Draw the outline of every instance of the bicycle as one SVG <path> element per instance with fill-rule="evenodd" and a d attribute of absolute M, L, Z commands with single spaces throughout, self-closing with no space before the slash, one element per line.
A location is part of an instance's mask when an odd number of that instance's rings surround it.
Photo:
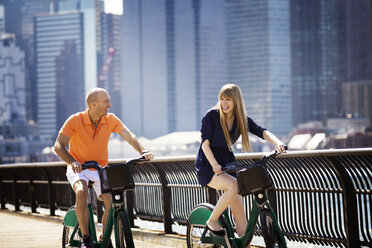
<path fill-rule="evenodd" d="M 253 237 L 256 225 L 258 221 L 258 217 L 260 217 L 260 221 L 262 233 L 266 246 L 270 248 L 275 247 L 286 248 L 286 242 L 279 226 L 278 222 L 267 196 L 267 189 L 272 188 L 273 184 L 271 179 L 266 169 L 266 162 L 276 156 L 278 152 L 274 151 L 250 165 L 237 165 L 237 163 L 233 163 L 226 165 L 221 173 L 236 172 L 237 179 L 238 183 L 239 193 L 244 196 L 250 194 L 254 195 L 253 205 L 250 213 L 246 230 L 243 236 L 239 237 L 235 237 L 234 229 L 229 217 L 227 208 L 219 218 L 219 223 L 225 231 L 225 236 L 217 236 L 210 232 L 206 224 L 214 208 L 213 204 L 205 203 L 198 204 L 191 212 L 188 218 L 187 233 L 187 248 L 198 247 L 231 247 L 240 248 L 249 245 Z"/>
<path fill-rule="evenodd" d="M 96 161 L 91 161 L 85 162 L 82 166 L 83 169 L 96 169 L 99 173 L 101 184 L 101 189 L 102 193 L 111 193 L 112 197 L 112 201 L 108 216 L 105 230 L 101 240 L 97 240 L 96 232 L 91 201 L 88 195 L 89 226 L 90 232 L 92 238 L 94 248 L 107 247 L 109 244 L 113 227 L 114 229 L 116 247 L 124 248 L 125 247 L 132 248 L 134 245 L 129 219 L 124 205 L 124 192 L 130 190 L 134 190 L 134 184 L 131 172 L 130 165 L 146 160 L 142 158 L 133 159 L 124 164 L 112 165 L 101 168 Z M 79 228 L 79 224 L 75 212 L 75 206 L 72 206 L 65 215 L 63 224 L 62 243 L 62 248 L 69 247 L 80 247 L 82 242 L 82 234 Z M 88 189 L 89 194 L 92 187 L 92 182 L 89 182 Z"/>

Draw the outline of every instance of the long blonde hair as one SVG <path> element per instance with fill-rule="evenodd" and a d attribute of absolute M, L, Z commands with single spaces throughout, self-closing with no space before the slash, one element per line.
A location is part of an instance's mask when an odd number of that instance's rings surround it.
<path fill-rule="evenodd" d="M 220 115 L 220 122 L 228 148 L 231 149 L 233 143 L 238 139 L 241 134 L 242 138 L 242 144 L 244 152 L 248 152 L 252 151 L 252 148 L 249 139 L 248 133 L 249 129 L 247 121 L 247 115 L 245 109 L 245 105 L 244 100 L 242 96 L 240 88 L 234 84 L 225 84 L 221 89 L 219 93 L 218 102 L 216 107 L 219 111 Z M 232 99 L 234 106 L 234 114 L 237 121 L 237 127 L 235 132 L 234 137 L 230 137 L 226 121 L 226 116 L 222 110 L 221 103 L 220 99 L 224 96 Z"/>

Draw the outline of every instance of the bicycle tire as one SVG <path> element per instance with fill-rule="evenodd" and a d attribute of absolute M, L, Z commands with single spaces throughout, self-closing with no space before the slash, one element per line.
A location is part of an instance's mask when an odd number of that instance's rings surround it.
<path fill-rule="evenodd" d="M 118 210 L 117 213 L 117 219 L 116 230 L 120 248 L 134 248 L 134 244 L 129 220 L 127 214 L 122 210 Z"/>
<path fill-rule="evenodd" d="M 71 238 L 71 236 L 73 232 L 74 228 L 67 226 L 63 223 L 62 242 L 62 248 L 70 247 L 70 243 L 69 242 Z M 74 237 L 74 241 L 75 240 L 79 242 L 80 241 L 82 237 L 78 234 L 81 232 L 76 232 Z M 75 208 L 75 206 L 73 206 L 69 208 L 68 211 L 76 209 Z"/>
<path fill-rule="evenodd" d="M 199 225 L 190 223 L 190 221 L 188 220 L 186 236 L 187 242 L 187 247 L 189 248 L 200 247 L 200 238 L 202 235 L 204 231 L 205 227 L 204 225 Z M 207 210 L 211 212 L 213 211 L 213 205 L 205 203 L 202 203 L 195 207 L 192 211 L 192 212 L 198 209 L 202 208 Z M 213 248 L 222 247 L 214 244 L 210 244 L 210 247 L 209 245 L 204 243 L 202 247 L 209 247 Z M 223 218 L 220 218 L 220 222 L 221 220 Z"/>
<path fill-rule="evenodd" d="M 269 248 L 277 247 L 281 248 L 283 247 L 279 241 L 279 236 L 273 224 L 274 220 L 274 219 L 271 213 L 268 209 L 263 209 L 260 215 L 260 221 L 262 230 L 262 234 L 265 242 L 266 247 Z"/>

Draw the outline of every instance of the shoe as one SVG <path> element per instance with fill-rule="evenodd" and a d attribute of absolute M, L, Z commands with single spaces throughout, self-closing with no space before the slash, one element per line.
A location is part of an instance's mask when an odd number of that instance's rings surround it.
<path fill-rule="evenodd" d="M 219 236 L 225 236 L 225 231 L 224 229 L 220 230 L 214 230 L 207 224 L 206 223 L 206 228 L 214 234 L 214 235 Z"/>
<path fill-rule="evenodd" d="M 112 244 L 111 239 L 110 239 L 108 244 L 106 248 L 114 248 Z M 103 234 L 101 234 L 99 238 L 99 241 L 102 242 L 103 236 Z"/>
<path fill-rule="evenodd" d="M 82 242 L 81 248 L 93 248 L 93 246 L 92 239 L 90 235 L 83 235 L 83 244 Z"/>

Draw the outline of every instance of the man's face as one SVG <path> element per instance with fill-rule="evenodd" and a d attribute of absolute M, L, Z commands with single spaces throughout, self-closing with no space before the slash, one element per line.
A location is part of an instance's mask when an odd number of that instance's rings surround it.
<path fill-rule="evenodd" d="M 110 97 L 107 92 L 102 91 L 98 93 L 98 95 L 96 105 L 96 110 L 95 112 L 100 116 L 105 116 L 108 114 L 108 110 L 112 105 L 110 101 Z"/>

